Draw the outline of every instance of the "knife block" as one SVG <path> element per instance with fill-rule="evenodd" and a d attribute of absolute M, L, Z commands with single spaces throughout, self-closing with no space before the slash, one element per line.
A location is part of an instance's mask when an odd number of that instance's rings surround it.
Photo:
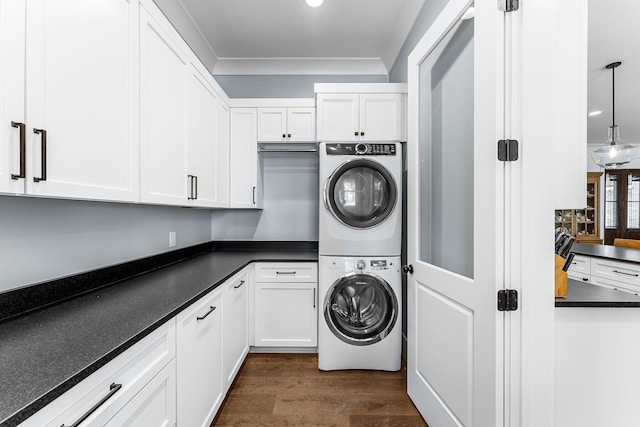
<path fill-rule="evenodd" d="M 567 272 L 562 271 L 562 268 L 566 261 L 567 260 L 556 254 L 555 255 L 555 297 L 566 297 L 567 293 L 567 286 L 568 276 Z"/>

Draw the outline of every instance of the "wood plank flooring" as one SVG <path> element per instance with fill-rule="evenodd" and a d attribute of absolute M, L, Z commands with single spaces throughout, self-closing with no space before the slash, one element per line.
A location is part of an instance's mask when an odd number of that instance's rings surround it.
<path fill-rule="evenodd" d="M 317 354 L 248 354 L 248 356 L 212 426 L 405 426 L 427 426 L 406 393 L 406 371 L 392 372 L 351 370 L 323 372 L 318 370 Z"/>

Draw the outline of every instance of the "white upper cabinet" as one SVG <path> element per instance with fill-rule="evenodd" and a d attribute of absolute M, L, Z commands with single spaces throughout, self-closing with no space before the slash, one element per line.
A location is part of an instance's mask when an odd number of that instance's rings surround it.
<path fill-rule="evenodd" d="M 262 202 L 258 157 L 257 152 L 257 108 L 231 108 L 230 132 L 230 208 L 261 208 Z"/>
<path fill-rule="evenodd" d="M 286 108 L 258 108 L 258 141 L 263 142 L 306 142 L 315 141 L 315 108 L 310 107 Z"/>
<path fill-rule="evenodd" d="M 189 179 L 187 175 L 187 137 L 188 133 L 187 110 L 187 96 L 188 78 L 191 73 L 190 64 L 181 41 L 166 20 L 156 10 L 153 16 L 141 7 L 140 28 L 141 45 L 140 50 L 140 103 L 141 129 L 140 136 L 141 162 L 141 188 L 140 201 L 145 202 L 163 204 L 186 205 Z"/>
<path fill-rule="evenodd" d="M 137 94 L 138 66 L 138 3 L 132 0 L 98 0 L 90 2 L 75 0 L 56 2 L 39 0 L 21 1 L 5 0 L 0 3 L 0 117 L 2 130 L 0 137 L 0 191 L 55 197 L 122 201 L 136 201 L 138 197 L 138 99 Z"/>
<path fill-rule="evenodd" d="M 221 207 L 218 192 L 218 172 L 216 166 L 219 148 L 217 142 L 218 135 L 217 122 L 218 95 L 200 72 L 194 67 L 190 76 L 188 98 L 189 112 L 189 138 L 188 197 L 190 205 L 204 207 Z"/>
<path fill-rule="evenodd" d="M 320 93 L 317 95 L 318 133 L 317 141 L 400 141 L 402 137 L 402 95 L 398 93 L 363 93 L 359 94 L 341 93 L 334 94 Z"/>
<path fill-rule="evenodd" d="M 25 189 L 25 179 L 26 157 L 21 165 L 21 155 L 25 156 L 26 130 L 24 89 L 25 85 L 25 34 L 26 30 L 25 0 L 0 0 L 0 192 L 13 193 L 22 193 Z"/>

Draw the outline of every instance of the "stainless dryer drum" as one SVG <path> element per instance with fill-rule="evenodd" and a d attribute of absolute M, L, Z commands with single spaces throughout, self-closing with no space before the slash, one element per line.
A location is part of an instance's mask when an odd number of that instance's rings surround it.
<path fill-rule="evenodd" d="M 328 291 L 324 306 L 324 317 L 331 332 L 342 341 L 352 345 L 364 346 L 378 342 L 388 335 L 397 321 L 397 299 L 389 284 L 382 278 L 372 275 L 351 273 L 337 280 Z"/>
<path fill-rule="evenodd" d="M 396 183 L 390 172 L 378 163 L 363 159 L 346 162 L 333 173 L 326 182 L 324 189 L 324 201 L 326 206 L 339 221 L 348 226 L 355 228 L 370 228 L 384 221 L 393 211 L 397 202 L 398 193 Z"/>

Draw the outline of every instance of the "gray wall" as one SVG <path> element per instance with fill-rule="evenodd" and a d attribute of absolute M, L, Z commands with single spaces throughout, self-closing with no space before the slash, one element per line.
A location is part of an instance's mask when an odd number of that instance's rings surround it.
<path fill-rule="evenodd" d="M 389 81 L 393 83 L 406 83 L 408 79 L 407 70 L 407 60 L 410 53 L 432 24 L 448 2 L 448 0 L 427 0 L 420 12 L 399 53 L 393 66 L 389 74 Z"/>
<path fill-rule="evenodd" d="M 13 196 L 0 196 L 0 292 L 15 288 L 159 253 L 169 251 L 168 238 L 170 231 L 176 231 L 178 248 L 209 241 L 211 226 L 210 211 L 169 207 L 33 198 Z"/>
<path fill-rule="evenodd" d="M 257 75 L 218 75 L 213 76 L 230 98 L 315 98 L 314 83 L 388 83 L 388 76 L 384 75 L 379 76 L 361 75 Z"/>
<path fill-rule="evenodd" d="M 262 153 L 264 210 L 247 210 L 213 211 L 211 215 L 211 236 L 213 240 L 267 240 L 318 241 L 318 203 L 319 199 L 318 174 L 318 154 L 299 153 L 289 154 Z"/>

